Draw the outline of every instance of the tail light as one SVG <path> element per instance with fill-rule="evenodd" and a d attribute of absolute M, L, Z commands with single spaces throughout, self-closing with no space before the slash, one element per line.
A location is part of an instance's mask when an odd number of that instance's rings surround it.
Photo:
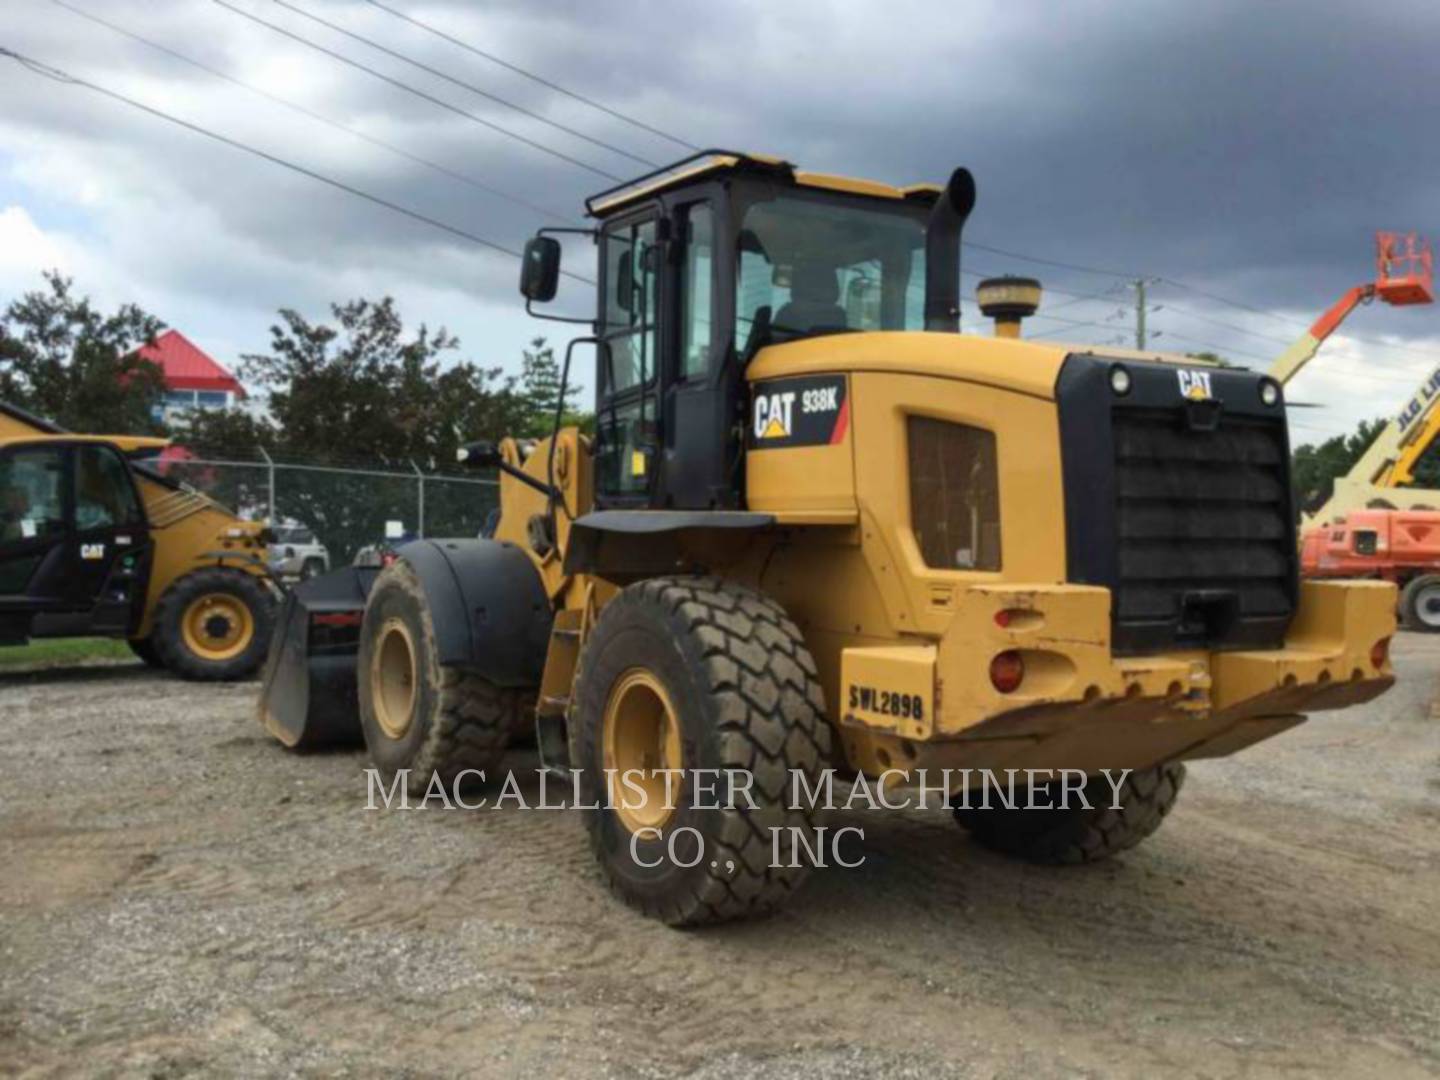
<path fill-rule="evenodd" d="M 1390 638 L 1379 639 L 1372 647 L 1370 655 L 1372 666 L 1378 670 L 1382 670 L 1388 661 Z"/>
<path fill-rule="evenodd" d="M 1019 687 L 1024 678 L 1024 663 L 1021 654 L 1013 649 L 995 655 L 990 665 L 990 678 L 995 689 L 1002 694 L 1012 693 Z"/>

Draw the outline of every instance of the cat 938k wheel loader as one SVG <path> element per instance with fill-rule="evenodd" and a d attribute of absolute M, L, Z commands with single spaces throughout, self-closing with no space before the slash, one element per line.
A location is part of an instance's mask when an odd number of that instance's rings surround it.
<path fill-rule="evenodd" d="M 168 440 L 145 437 L 75 434 L 0 402 L 0 645 L 25 644 L 29 639 L 90 636 L 123 637 L 145 663 L 196 681 L 236 680 L 255 674 L 267 655 L 278 596 L 265 564 L 267 531 L 135 460 L 160 453 Z"/>
<path fill-rule="evenodd" d="M 970 173 L 959 169 L 946 186 L 900 187 L 801 171 L 780 160 L 713 150 L 589 199 L 599 271 L 593 335 L 581 341 L 595 350 L 596 436 L 564 428 L 526 452 L 512 439 L 467 448 L 469 461 L 501 469 L 501 515 L 491 538 L 412 542 L 379 577 L 348 571 L 300 587 L 288 602 L 267 673 L 261 720 L 287 745 L 301 747 L 361 733 L 382 777 L 406 777 L 413 791 L 495 766 L 514 733 L 534 723 L 544 764 L 571 777 L 603 875 L 625 901 L 674 925 L 718 921 L 774 908 L 799 885 L 807 860 L 773 859 L 772 837 L 817 829 L 814 802 L 793 798 L 830 775 L 902 784 L 922 770 L 1075 770 L 1092 787 L 1106 770 L 1132 770 L 1104 805 L 1051 811 L 957 808 L 956 817 L 981 844 L 1039 862 L 1086 861 L 1129 847 L 1156 829 L 1176 796 L 1186 760 L 1225 756 L 1302 722 L 1302 713 L 1367 701 L 1390 687 L 1395 590 L 1382 582 L 1300 581 L 1282 389 L 1259 374 L 1144 354 L 1016 339 L 1017 318 L 1033 310 L 1039 284 L 1019 278 L 981 288 L 1000 335 L 959 334 L 959 234 L 975 198 Z M 560 243 L 549 229 L 526 245 L 520 282 L 528 306 L 553 300 L 560 277 Z M 744 775 L 744 796 L 716 808 L 690 776 Z"/>

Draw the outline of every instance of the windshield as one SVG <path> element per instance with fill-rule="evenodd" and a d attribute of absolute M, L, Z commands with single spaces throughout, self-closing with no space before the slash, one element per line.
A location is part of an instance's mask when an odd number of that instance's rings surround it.
<path fill-rule="evenodd" d="M 861 206 L 852 201 L 792 193 L 749 206 L 740 224 L 737 302 L 737 342 L 749 348 L 762 343 L 825 333 L 877 330 L 920 330 L 924 324 L 925 240 L 926 209 L 909 204 L 889 203 Z"/>

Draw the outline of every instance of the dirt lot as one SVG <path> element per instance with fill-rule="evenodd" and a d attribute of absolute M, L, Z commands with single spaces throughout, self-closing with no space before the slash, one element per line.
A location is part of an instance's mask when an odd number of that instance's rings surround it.
<path fill-rule="evenodd" d="M 1195 766 L 1174 815 L 1149 844 L 1105 866 L 1058 871 L 1015 865 L 976 848 L 940 811 L 852 815 L 866 831 L 864 868 L 821 872 L 792 907 L 769 922 L 676 933 L 629 913 L 599 886 L 577 818 L 561 811 L 367 812 L 360 753 L 295 758 L 264 739 L 251 716 L 255 686 L 190 687 L 131 666 L 0 676 L 0 1072 L 159 1074 L 833 1076 L 1265 1075 L 1279 1072 L 1432 1077 L 1440 1070 L 1440 724 L 1432 710 L 1440 667 L 1440 639 L 1405 637 L 1396 646 L 1401 685 L 1374 706 L 1328 715 L 1233 760 Z"/>

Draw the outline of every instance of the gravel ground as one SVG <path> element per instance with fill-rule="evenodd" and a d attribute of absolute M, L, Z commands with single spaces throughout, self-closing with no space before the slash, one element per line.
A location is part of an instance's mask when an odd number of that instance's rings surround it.
<path fill-rule="evenodd" d="M 1434 712 L 1440 639 L 1405 636 L 1397 641 L 1398 688 L 1371 706 L 1325 715 L 1233 759 L 1195 765 L 1176 809 L 1160 834 L 1104 866 L 1052 871 L 1014 864 L 976 848 L 940 811 L 848 815 L 866 831 L 863 868 L 820 872 L 789 909 L 765 922 L 694 932 L 674 932 L 630 913 L 600 886 L 579 821 L 568 813 L 513 810 L 368 812 L 361 753 L 292 756 L 264 737 L 253 719 L 254 686 L 189 686 L 129 665 L 0 677 L 0 1074 L 803 1076 L 1244 1076 L 1309 1073 L 1402 1077 L 1440 1074 L 1440 720 Z"/>

